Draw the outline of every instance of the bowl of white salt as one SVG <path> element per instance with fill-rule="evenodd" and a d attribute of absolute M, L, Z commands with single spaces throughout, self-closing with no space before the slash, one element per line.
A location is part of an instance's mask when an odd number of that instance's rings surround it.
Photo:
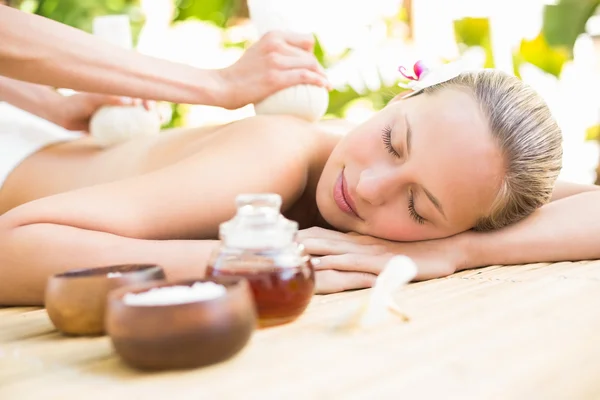
<path fill-rule="evenodd" d="M 117 288 L 133 284 L 164 280 L 166 276 L 162 268 L 153 264 L 127 264 L 93 268 L 72 270 L 52 276 L 48 280 L 45 293 L 45 306 L 50 320 L 58 330 L 67 335 L 102 335 L 105 331 L 104 326 L 106 305 L 109 292 Z"/>
<path fill-rule="evenodd" d="M 257 325 L 257 319 L 252 294 L 248 283 L 244 278 L 230 277 L 145 284 L 122 288 L 110 293 L 106 318 L 106 327 L 116 353 L 129 365 L 141 370 L 163 370 L 196 368 L 225 361 L 240 352 L 248 342 Z"/>

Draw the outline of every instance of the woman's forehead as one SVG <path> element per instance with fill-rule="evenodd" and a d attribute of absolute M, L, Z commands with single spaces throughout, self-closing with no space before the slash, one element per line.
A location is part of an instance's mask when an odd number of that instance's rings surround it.
<path fill-rule="evenodd" d="M 460 215 L 465 207 L 471 205 L 474 212 L 486 212 L 494 200 L 501 184 L 504 168 L 502 153 L 489 130 L 487 121 L 472 96 L 461 92 L 443 91 L 436 95 L 425 97 L 421 104 L 415 102 L 406 112 L 411 125 L 412 135 L 413 157 L 419 181 L 449 206 L 450 214 Z"/>
<path fill-rule="evenodd" d="M 448 88 L 432 93 L 426 93 L 406 100 L 409 105 L 413 105 L 416 113 L 437 117 L 456 120 L 460 118 L 482 118 L 483 114 L 479 105 L 474 95 L 469 91 L 463 88 Z"/>

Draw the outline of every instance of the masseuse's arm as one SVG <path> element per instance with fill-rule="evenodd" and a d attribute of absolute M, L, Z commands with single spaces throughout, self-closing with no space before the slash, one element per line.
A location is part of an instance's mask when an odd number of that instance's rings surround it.
<path fill-rule="evenodd" d="M 231 66 L 220 70 L 204 70 L 147 56 L 115 46 L 82 31 L 45 18 L 0 5 L 0 75 L 40 84 L 83 91 L 192 104 L 204 104 L 234 108 L 258 101 L 282 88 L 302 83 L 328 86 L 323 72 L 311 51 L 314 44 L 312 36 L 270 32 L 246 51 L 239 61 Z"/>
<path fill-rule="evenodd" d="M 16 107 L 42 118 L 55 123 L 58 122 L 54 111 L 57 107 L 63 97 L 50 87 L 16 80 L 0 76 L 0 101 L 4 101 Z"/>
<path fill-rule="evenodd" d="M 90 119 L 98 108 L 107 105 L 125 105 L 132 104 L 134 100 L 115 96 L 96 94 L 82 93 L 71 96 L 63 96 L 51 87 L 16 80 L 0 76 L 0 101 L 4 101 L 12 105 L 69 130 L 88 131 Z"/>

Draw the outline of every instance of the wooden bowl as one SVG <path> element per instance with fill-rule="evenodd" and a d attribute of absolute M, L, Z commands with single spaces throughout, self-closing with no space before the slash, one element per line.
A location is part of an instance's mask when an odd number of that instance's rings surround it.
<path fill-rule="evenodd" d="M 220 277 L 165 283 L 155 283 L 119 289 L 110 294 L 106 319 L 107 330 L 116 351 L 127 364 L 136 368 L 146 370 L 160 370 L 194 368 L 225 361 L 238 353 L 246 345 L 257 325 L 257 320 L 253 298 L 248 282 L 244 278 L 230 277 Z M 127 293 L 140 293 L 153 288 L 181 285 L 190 286 L 194 283 L 211 281 L 223 285 L 227 288 L 225 294 L 215 298 L 186 303 L 152 306 L 127 305 L 123 299 Z"/>
<path fill-rule="evenodd" d="M 109 292 L 114 289 L 132 284 L 166 279 L 163 269 L 157 265 L 147 264 L 130 264 L 105 267 L 73 270 L 52 276 L 48 281 L 45 294 L 45 306 L 49 317 L 56 328 L 64 334 L 73 335 L 102 335 L 105 331 L 104 326 L 106 305 Z"/>

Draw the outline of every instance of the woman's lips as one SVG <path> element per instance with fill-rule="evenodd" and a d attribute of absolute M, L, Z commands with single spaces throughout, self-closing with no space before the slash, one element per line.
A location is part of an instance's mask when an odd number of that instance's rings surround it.
<path fill-rule="evenodd" d="M 348 191 L 347 187 L 347 183 L 345 179 L 343 171 L 342 171 L 335 184 L 333 194 L 334 199 L 338 207 L 344 212 L 360 219 L 360 217 L 356 211 L 355 205 Z"/>

